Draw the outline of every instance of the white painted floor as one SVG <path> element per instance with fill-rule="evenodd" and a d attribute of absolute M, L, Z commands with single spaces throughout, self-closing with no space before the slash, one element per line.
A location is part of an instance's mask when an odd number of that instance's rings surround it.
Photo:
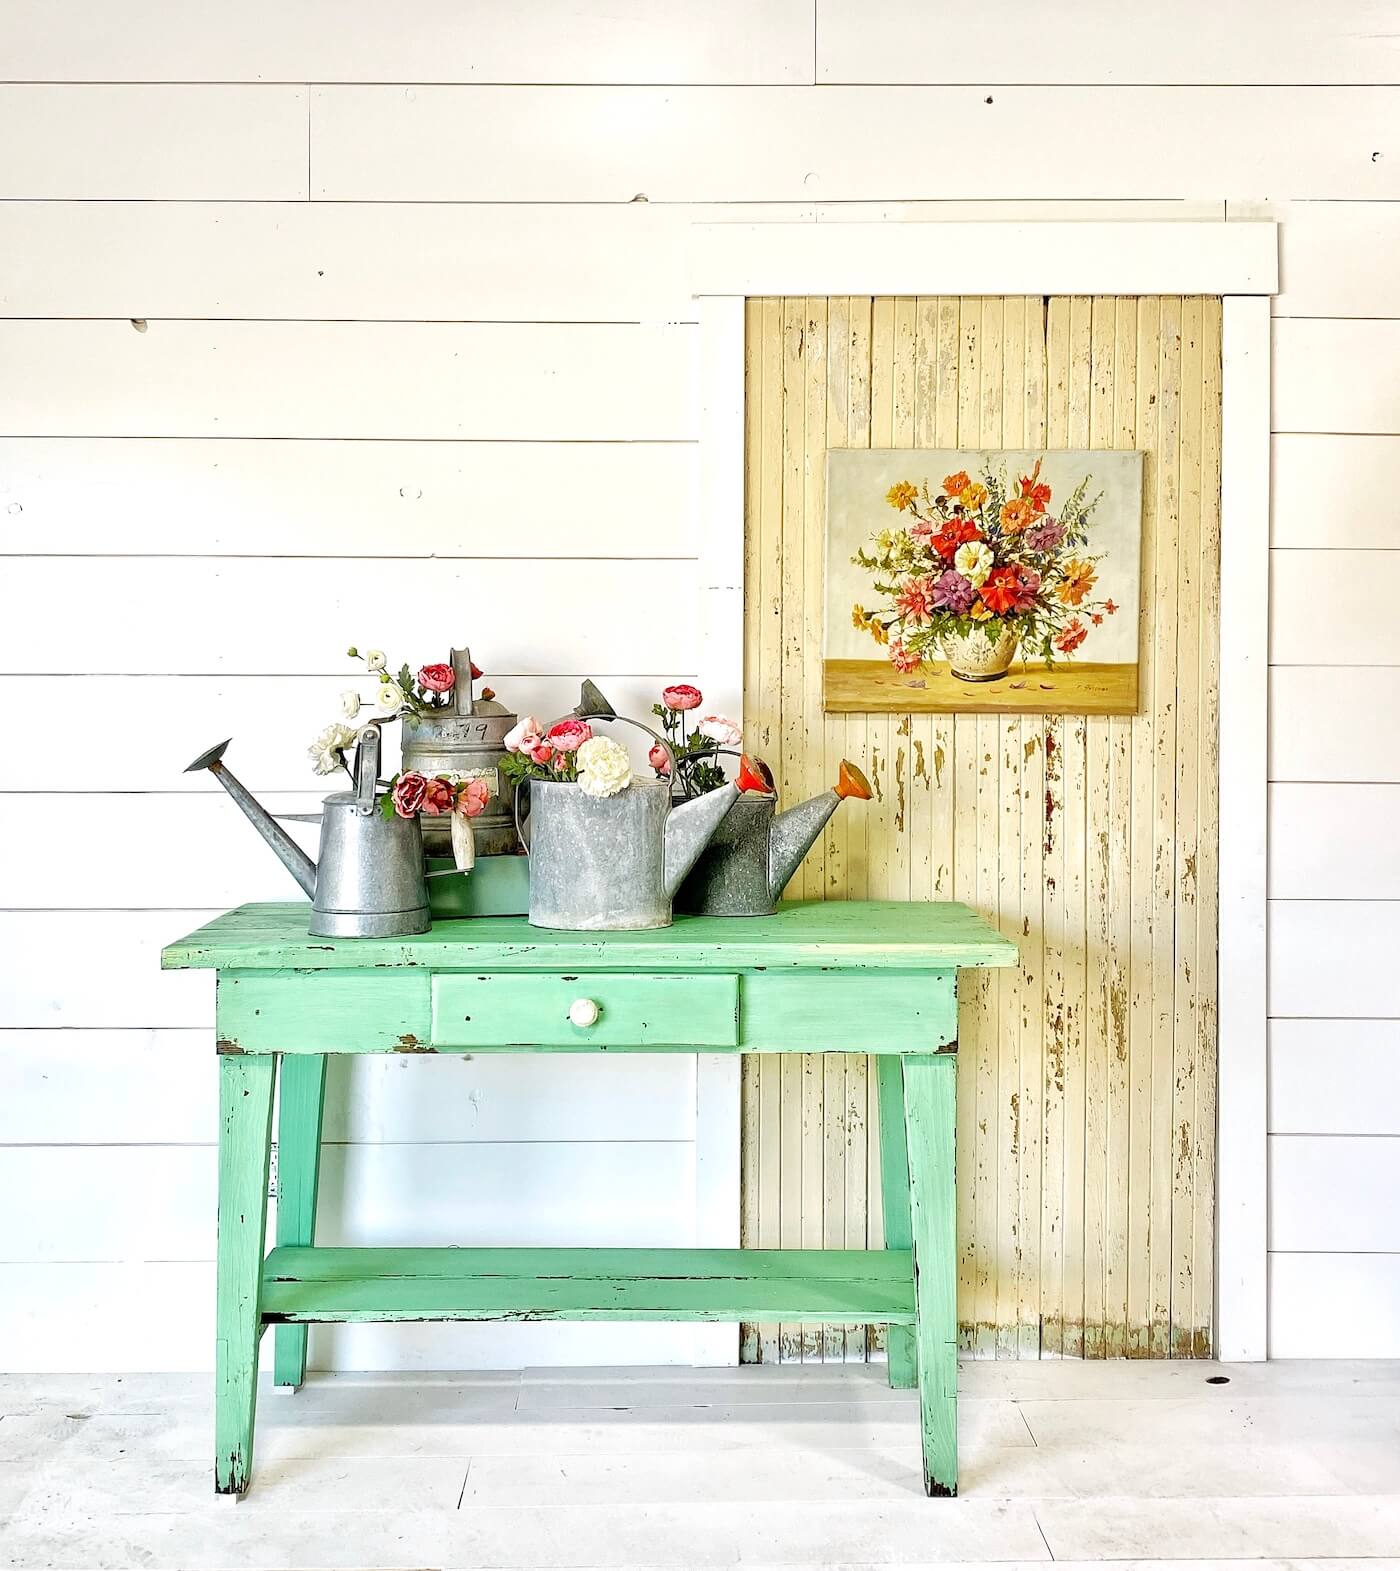
<path fill-rule="evenodd" d="M 210 1376 L 0 1376 L 0 1566 L 31 1568 L 329 1568 L 762 1567 L 1133 1562 L 1138 1567 L 1234 1561 L 1400 1567 L 1400 1363 L 1171 1364 L 965 1363 L 961 1412 L 963 1488 L 958 1500 L 927 1501 L 921 1491 L 915 1398 L 888 1390 L 878 1365 L 313 1377 L 297 1396 L 261 1400 L 253 1490 L 237 1504 L 212 1497 Z"/>

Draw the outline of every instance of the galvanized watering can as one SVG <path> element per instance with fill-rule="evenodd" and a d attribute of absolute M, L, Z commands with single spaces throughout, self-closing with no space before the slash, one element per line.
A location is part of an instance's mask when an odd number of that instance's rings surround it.
<path fill-rule="evenodd" d="M 408 936 L 428 932 L 431 922 L 425 882 L 421 832 L 418 818 L 385 818 L 380 813 L 376 794 L 381 746 L 380 726 L 372 723 L 362 731 L 353 769 L 355 790 L 334 793 L 324 799 L 322 813 L 303 820 L 321 822 L 319 860 L 314 862 L 221 762 L 228 740 L 199 756 L 185 772 L 208 769 L 231 796 L 314 904 L 308 931 L 311 936 L 344 938 Z"/>
<path fill-rule="evenodd" d="M 400 716 L 402 771 L 417 771 L 430 778 L 436 775 L 485 775 L 492 795 L 486 810 L 471 822 L 477 856 L 517 853 L 519 845 L 509 801 L 502 795 L 498 767 L 506 752 L 504 739 L 518 718 L 496 700 L 475 697 L 470 654 L 466 648 L 451 650 L 451 662 L 456 676 L 451 705 L 427 715 L 406 711 Z M 451 815 L 427 818 L 421 826 L 425 848 L 430 857 L 451 855 Z"/>
<path fill-rule="evenodd" d="M 756 769 L 745 759 L 738 776 L 742 791 L 677 892 L 676 909 L 686 913 L 720 916 L 758 916 L 771 914 L 789 881 L 842 800 L 851 797 L 869 800 L 872 791 L 862 771 L 843 759 L 836 786 L 807 801 L 778 813 L 771 775 L 761 763 Z"/>
<path fill-rule="evenodd" d="M 530 810 L 520 832 L 530 856 L 529 924 L 541 927 L 574 930 L 612 931 L 660 928 L 672 924 L 672 897 L 739 794 L 735 784 L 681 804 L 673 804 L 670 780 L 636 778 L 612 797 L 592 797 L 572 782 L 530 780 Z M 575 717 L 616 721 L 638 727 L 670 751 L 665 739 L 641 722 L 617 716 L 591 683 L 585 683 Z"/>

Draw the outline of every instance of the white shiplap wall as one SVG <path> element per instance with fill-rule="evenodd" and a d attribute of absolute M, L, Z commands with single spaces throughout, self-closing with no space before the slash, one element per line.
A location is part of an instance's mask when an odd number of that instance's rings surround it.
<path fill-rule="evenodd" d="M 1390 480 L 1400 460 L 1400 92 L 1396 32 L 1379 0 L 1224 8 L 1192 0 L 1155 24 L 1101 0 L 957 12 L 901 0 L 543 0 L 528 7 L 426 0 L 406 12 L 360 0 L 134 1 L 117 16 L 84 0 L 9 0 L 0 29 L 0 663 L 14 723 L 0 763 L 11 831 L 0 877 L 0 1184 L 28 1202 L 0 1210 L 0 1365 L 35 1368 L 196 1367 L 207 1362 L 213 1164 L 208 979 L 156 973 L 157 947 L 218 907 L 286 887 L 227 801 L 178 769 L 207 742 L 233 732 L 244 777 L 282 806 L 309 805 L 299 752 L 342 682 L 339 650 L 352 638 L 416 656 L 468 634 L 505 695 L 539 711 L 563 709 L 584 668 L 627 704 L 648 703 L 656 678 L 697 673 L 694 307 L 684 291 L 688 227 L 695 219 L 1174 216 L 1279 216 L 1285 293 L 1277 300 L 1272 1004 L 1273 1351 L 1400 1353 L 1400 1251 L 1381 1214 L 1400 1174 L 1400 1003 L 1389 958 L 1400 935 L 1400 869 L 1386 842 L 1400 785 L 1398 623 L 1376 592 L 1400 542 Z M 326 1237 L 679 1239 L 692 1224 L 695 1088 L 686 1066 L 639 1061 L 535 1067 L 482 1062 L 358 1065 L 331 1085 Z M 316 1356 L 349 1365 L 685 1356 L 688 1339 L 624 1327 L 322 1336 Z M 57 840 L 43 835 L 48 777 L 79 746 L 84 803 Z"/>

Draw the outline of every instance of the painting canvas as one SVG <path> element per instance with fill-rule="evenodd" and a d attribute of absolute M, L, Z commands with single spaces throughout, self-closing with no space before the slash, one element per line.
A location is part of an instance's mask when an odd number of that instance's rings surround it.
<path fill-rule="evenodd" d="M 1142 538 L 1143 455 L 1138 452 L 1091 450 L 835 450 L 828 453 L 824 685 L 826 710 L 1132 714 L 1138 707 L 1138 640 Z"/>

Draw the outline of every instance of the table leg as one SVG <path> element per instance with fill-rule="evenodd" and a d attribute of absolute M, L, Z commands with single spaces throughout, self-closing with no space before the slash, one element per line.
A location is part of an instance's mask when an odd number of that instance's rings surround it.
<path fill-rule="evenodd" d="M 312 1246 L 314 1238 L 326 1065 L 326 1054 L 284 1054 L 281 1061 L 278 1124 L 278 1196 L 276 1236 L 277 1245 Z M 274 1329 L 273 1386 L 295 1390 L 304 1380 L 308 1330 L 307 1324 L 278 1324 Z"/>
<path fill-rule="evenodd" d="M 881 1186 L 885 1247 L 892 1249 L 910 1249 L 912 1240 L 910 1213 L 909 1173 L 905 1127 L 905 1103 L 902 1064 L 898 1054 L 882 1054 L 877 1056 Z M 913 1388 L 919 1382 L 914 1328 L 906 1325 L 888 1325 L 886 1331 L 889 1385 L 897 1389 Z"/>
<path fill-rule="evenodd" d="M 260 1332 L 260 1289 L 265 1247 L 266 1208 L 276 1059 L 273 1055 L 229 1054 L 220 1057 L 220 1125 L 217 1254 L 215 1410 L 215 1488 L 219 1494 L 242 1494 L 250 1478 Z"/>
<path fill-rule="evenodd" d="M 910 1055 L 903 1059 L 903 1070 L 915 1280 L 917 1345 L 925 1490 L 931 1497 L 957 1494 L 956 1386 L 957 1364 L 955 1155 L 956 1055 Z"/>

